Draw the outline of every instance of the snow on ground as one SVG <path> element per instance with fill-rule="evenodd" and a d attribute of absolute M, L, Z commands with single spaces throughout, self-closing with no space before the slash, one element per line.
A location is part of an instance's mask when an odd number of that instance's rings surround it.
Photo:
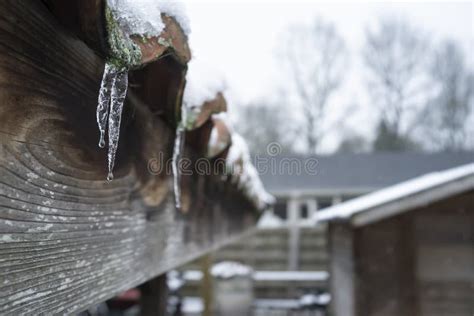
<path fill-rule="evenodd" d="M 168 289 L 172 291 L 176 291 L 180 289 L 185 283 L 185 281 L 184 277 L 182 277 L 178 271 L 174 270 L 171 271 L 166 274 L 167 278 L 167 283 Z"/>
<path fill-rule="evenodd" d="M 474 176 L 474 163 L 443 171 L 430 173 L 423 176 L 394 185 L 389 187 L 329 208 L 315 214 L 315 221 L 326 221 L 339 218 L 344 219 L 351 217 L 355 214 L 396 200 L 428 190 L 449 182 L 468 176 Z"/>
<path fill-rule="evenodd" d="M 329 293 L 325 293 L 321 294 L 306 294 L 302 296 L 299 300 L 299 305 L 302 307 L 306 306 L 321 305 L 327 305 L 330 303 L 331 297 Z"/>
<path fill-rule="evenodd" d="M 315 304 L 325 305 L 329 303 L 330 299 L 330 295 L 325 293 L 326 294 L 316 295 L 312 294 L 301 297 L 303 298 L 297 299 L 280 298 L 278 299 L 258 299 L 254 300 L 254 308 L 259 309 L 263 309 L 264 314 L 281 310 L 285 311 L 288 310 L 292 310 Z M 204 305 L 202 299 L 198 297 L 185 297 L 183 300 L 182 310 L 185 314 L 200 315 L 204 309 Z"/>
<path fill-rule="evenodd" d="M 163 1 L 151 0 L 107 0 L 107 4 L 112 11 L 120 27 L 128 36 L 136 34 L 151 37 L 155 37 L 160 35 L 165 26 L 161 18 L 162 13 L 175 18 L 185 34 L 191 33 L 189 22 L 183 2 L 174 0 L 172 1 L 167 0 Z"/>
<path fill-rule="evenodd" d="M 260 218 L 256 226 L 260 229 L 271 229 L 285 227 L 285 224 L 283 220 L 272 212 L 272 211 L 268 210 L 264 212 L 264 213 Z"/>
<path fill-rule="evenodd" d="M 223 261 L 212 266 L 211 270 L 211 274 L 215 277 L 227 279 L 239 276 L 243 277 L 247 276 L 251 276 L 253 271 L 251 267 L 242 264 L 238 262 L 230 261 Z"/>
<path fill-rule="evenodd" d="M 284 281 L 323 282 L 329 280 L 329 273 L 326 271 L 254 271 L 252 276 L 255 281 Z M 186 282 L 200 282 L 203 276 L 202 272 L 198 270 L 187 270 L 182 273 L 182 279 Z M 173 273 L 173 278 L 175 275 Z"/>
<path fill-rule="evenodd" d="M 255 271 L 253 277 L 255 281 L 290 281 L 288 282 L 296 281 L 319 282 L 323 281 L 327 281 L 329 278 L 329 273 L 326 271 Z"/>
<path fill-rule="evenodd" d="M 201 315 L 204 310 L 204 304 L 201 298 L 197 297 L 185 297 L 183 300 L 182 308 L 182 312 L 185 314 Z"/>

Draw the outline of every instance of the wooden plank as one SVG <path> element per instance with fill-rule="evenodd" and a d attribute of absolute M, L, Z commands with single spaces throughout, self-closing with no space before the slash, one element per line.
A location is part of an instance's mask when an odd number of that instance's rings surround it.
<path fill-rule="evenodd" d="M 183 200 L 187 201 L 187 213 L 178 212 L 172 203 L 171 178 L 164 165 L 171 155 L 174 136 L 172 117 L 166 109 L 179 98 L 179 88 L 166 86 L 161 109 L 159 99 L 153 104 L 140 93 L 140 76 L 131 75 L 131 87 L 125 108 L 115 171 L 115 181 L 106 182 L 106 152 L 97 148 L 98 132 L 95 121 L 95 108 L 104 62 L 87 46 L 60 25 L 42 2 L 35 0 L 0 0 L 0 315 L 39 314 L 70 314 L 83 310 L 237 238 L 255 223 L 256 211 L 238 190 L 215 175 L 188 175 L 183 180 Z M 152 65 L 164 67 L 162 81 L 181 83 L 166 75 L 182 76 L 181 70 L 170 59 L 164 58 Z M 193 161 L 197 158 L 186 148 L 185 156 Z"/>
<path fill-rule="evenodd" d="M 412 212 L 381 221 L 373 225 L 368 225 L 355 230 L 355 257 L 357 276 L 357 315 L 385 315 L 389 316 L 402 315 L 418 315 L 417 297 L 415 271 L 416 264 L 415 241 L 413 234 Z"/>
<path fill-rule="evenodd" d="M 203 303 L 203 307 L 202 316 L 212 316 L 213 296 L 213 287 L 211 271 L 212 267 L 213 259 L 213 254 L 208 254 L 200 258 L 201 270 L 203 277 L 200 283 L 200 292 Z"/>

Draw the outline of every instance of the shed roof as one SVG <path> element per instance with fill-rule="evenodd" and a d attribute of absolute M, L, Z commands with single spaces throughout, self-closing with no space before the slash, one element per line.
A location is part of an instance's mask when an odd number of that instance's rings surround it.
<path fill-rule="evenodd" d="M 269 192 L 276 195 L 285 195 L 295 193 L 317 193 L 337 191 L 341 194 L 358 194 L 371 192 L 430 172 L 439 171 L 474 162 L 474 152 L 456 152 L 426 153 L 402 152 L 380 152 L 378 153 L 356 154 L 337 153 L 333 155 L 304 157 L 290 156 L 267 157 L 276 168 L 276 172 L 269 167 L 265 172 L 260 171 L 263 183 Z M 297 161 L 303 168 L 302 173 L 292 172 L 287 168 L 282 168 L 284 160 Z M 311 159 L 316 159 L 318 164 L 316 174 L 311 174 L 304 171 L 305 162 Z"/>
<path fill-rule="evenodd" d="M 361 226 L 407 211 L 474 189 L 474 163 L 470 163 L 462 166 L 443 171 L 430 173 L 389 187 L 337 205 L 326 209 L 316 214 L 314 218 L 316 222 L 343 220 L 348 221 L 355 226 Z"/>

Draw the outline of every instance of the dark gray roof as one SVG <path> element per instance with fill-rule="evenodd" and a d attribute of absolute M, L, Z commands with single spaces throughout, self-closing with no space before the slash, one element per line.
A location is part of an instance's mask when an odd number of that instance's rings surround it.
<path fill-rule="evenodd" d="M 401 182 L 434 171 L 439 171 L 474 162 L 474 152 L 453 152 L 431 153 L 397 152 L 381 152 L 377 153 L 357 154 L 342 153 L 333 155 L 304 157 L 288 156 L 266 157 L 269 161 L 271 167 L 267 169 L 257 166 L 266 189 L 272 194 L 284 194 L 292 192 L 313 192 L 338 191 L 344 193 L 368 192 Z M 317 161 L 316 174 L 310 174 L 303 169 L 310 161 Z M 295 161 L 302 166 L 302 173 L 297 173 Z M 288 167 L 290 160 L 293 166 L 292 173 Z"/>

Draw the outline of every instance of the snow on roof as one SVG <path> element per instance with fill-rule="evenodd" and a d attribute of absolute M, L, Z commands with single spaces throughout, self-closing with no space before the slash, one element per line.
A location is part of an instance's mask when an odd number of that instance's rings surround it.
<path fill-rule="evenodd" d="M 473 177 L 469 184 L 469 189 L 474 187 L 474 163 L 469 164 L 439 172 L 430 173 L 408 181 L 403 182 L 349 201 L 329 208 L 317 213 L 314 218 L 316 222 L 337 220 L 340 219 L 348 219 L 357 214 L 366 211 L 382 206 L 394 201 L 428 191 L 467 177 Z"/>
<path fill-rule="evenodd" d="M 233 131 L 232 125 L 226 113 L 219 113 L 212 116 L 214 118 L 223 120 L 228 129 L 231 134 L 231 145 L 226 160 L 226 164 L 231 172 L 231 176 L 237 184 L 256 205 L 258 209 L 263 209 L 269 205 L 273 204 L 275 200 L 264 188 L 258 173 L 252 163 L 247 145 L 244 139 L 238 134 Z M 184 108 L 183 115 L 184 127 L 196 119 L 199 114 L 204 103 L 215 99 L 218 93 L 223 93 L 225 89 L 225 82 L 222 75 L 213 67 L 205 63 L 198 59 L 194 59 L 189 62 L 183 99 L 183 104 Z M 208 145 L 208 152 L 211 153 L 210 148 L 218 148 L 218 132 L 214 127 L 211 131 L 210 139 Z"/>
<path fill-rule="evenodd" d="M 159 36 L 165 27 L 161 17 L 162 13 L 172 17 L 176 20 L 185 34 L 188 35 L 190 32 L 189 20 L 185 12 L 185 7 L 183 2 L 175 0 L 172 1 L 168 0 L 107 0 L 107 4 L 112 11 L 116 20 L 124 32 L 128 35 L 141 35 L 149 37 Z"/>
<path fill-rule="evenodd" d="M 232 165 L 236 164 L 239 159 L 243 159 L 245 164 L 249 159 L 250 161 L 250 156 L 248 146 L 245 141 L 243 137 L 239 134 L 235 132 L 232 135 L 232 145 L 227 156 L 227 162 L 231 165 Z M 237 172 L 241 170 L 235 170 Z"/>
<path fill-rule="evenodd" d="M 229 145 L 228 138 L 221 138 L 220 140 L 219 133 L 219 127 L 215 124 L 212 128 L 207 148 L 207 157 L 215 157 L 219 153 L 220 153 Z M 213 119 L 221 120 L 231 135 L 233 132 L 233 128 L 231 123 L 226 112 L 211 115 Z"/>
<path fill-rule="evenodd" d="M 192 59 L 188 64 L 188 70 L 186 76 L 186 85 L 183 97 L 183 103 L 188 109 L 199 108 L 206 102 L 214 99 L 219 92 L 224 92 L 225 88 L 225 82 L 223 74 L 210 63 L 207 63 L 198 57 Z"/>

